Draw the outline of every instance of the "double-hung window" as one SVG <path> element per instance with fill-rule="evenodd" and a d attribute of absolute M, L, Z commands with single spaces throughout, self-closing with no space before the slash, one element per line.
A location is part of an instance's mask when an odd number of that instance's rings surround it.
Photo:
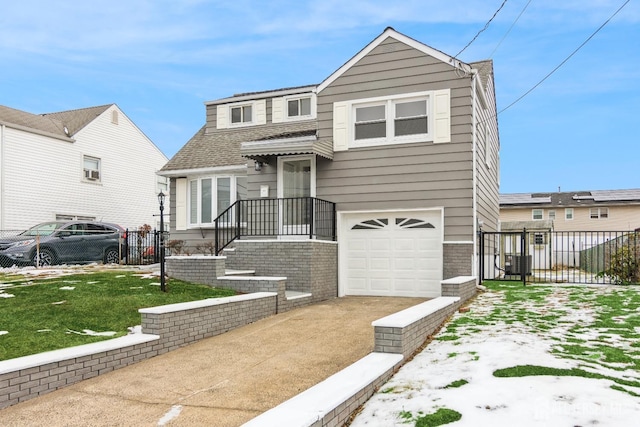
<path fill-rule="evenodd" d="M 425 135 L 428 133 L 427 106 L 426 99 L 412 101 L 402 102 L 399 101 L 394 103 L 395 109 L 394 129 L 395 131 L 393 135 L 397 137 L 411 135 Z"/>
<path fill-rule="evenodd" d="M 211 225 L 217 217 L 238 200 L 246 199 L 247 195 L 246 190 L 246 176 L 217 176 L 215 177 L 205 177 L 189 180 L 189 225 L 196 226 Z"/>
<path fill-rule="evenodd" d="M 358 105 L 354 105 L 354 140 L 356 145 L 363 145 L 388 144 L 426 140 L 429 134 L 428 97 L 411 98 L 389 99 L 378 102 Z"/>
<path fill-rule="evenodd" d="M 608 208 L 591 208 L 590 211 L 590 218 L 593 219 L 604 219 L 608 218 Z"/>
<path fill-rule="evenodd" d="M 373 139 L 380 138 L 386 138 L 387 133 L 386 104 L 380 105 L 355 107 L 355 140 Z"/>
<path fill-rule="evenodd" d="M 230 108 L 231 112 L 231 124 L 252 123 L 252 105 L 247 105 L 235 106 Z"/>
<path fill-rule="evenodd" d="M 307 116 L 311 116 L 311 97 L 303 97 L 299 98 L 287 99 L 287 118 L 299 118 Z"/>
<path fill-rule="evenodd" d="M 532 219 L 535 220 L 543 220 L 543 210 L 541 209 L 533 209 L 532 212 Z"/>
<path fill-rule="evenodd" d="M 101 178 L 101 161 L 99 158 L 88 156 L 83 156 L 83 176 L 85 181 L 99 182 Z"/>

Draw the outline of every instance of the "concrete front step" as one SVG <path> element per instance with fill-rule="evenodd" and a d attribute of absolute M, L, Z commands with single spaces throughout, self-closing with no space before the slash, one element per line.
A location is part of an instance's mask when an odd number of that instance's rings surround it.
<path fill-rule="evenodd" d="M 232 276 L 255 276 L 255 270 L 234 270 L 226 269 L 225 272 L 225 276 L 223 277 Z"/>

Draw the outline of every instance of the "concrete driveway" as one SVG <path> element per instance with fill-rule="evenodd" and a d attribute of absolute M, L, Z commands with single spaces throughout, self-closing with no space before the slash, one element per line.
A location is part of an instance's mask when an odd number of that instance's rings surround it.
<path fill-rule="evenodd" d="M 372 321 L 424 301 L 416 298 L 346 297 L 331 300 L 270 317 L 219 336 L 206 339 L 174 351 L 5 409 L 0 411 L 1 424 L 8 426 L 158 426 L 238 426 L 323 380 L 371 352 L 374 341 Z"/>

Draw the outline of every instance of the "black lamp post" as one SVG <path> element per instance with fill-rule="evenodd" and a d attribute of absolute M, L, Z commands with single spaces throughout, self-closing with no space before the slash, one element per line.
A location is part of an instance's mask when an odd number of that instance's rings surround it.
<path fill-rule="evenodd" d="M 164 233 L 164 223 L 163 214 L 164 208 L 165 194 L 161 191 L 158 195 L 158 199 L 160 210 L 160 279 L 161 291 L 166 292 L 165 269 L 165 256 Z"/>

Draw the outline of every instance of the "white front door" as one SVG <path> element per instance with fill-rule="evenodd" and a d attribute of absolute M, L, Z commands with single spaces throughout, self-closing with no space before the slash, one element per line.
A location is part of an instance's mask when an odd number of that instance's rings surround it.
<path fill-rule="evenodd" d="M 290 235 L 305 235 L 309 234 L 310 209 L 312 208 L 310 197 L 315 197 L 315 156 L 287 156 L 278 158 L 278 198 L 282 199 L 279 206 L 280 216 L 281 234 Z"/>

